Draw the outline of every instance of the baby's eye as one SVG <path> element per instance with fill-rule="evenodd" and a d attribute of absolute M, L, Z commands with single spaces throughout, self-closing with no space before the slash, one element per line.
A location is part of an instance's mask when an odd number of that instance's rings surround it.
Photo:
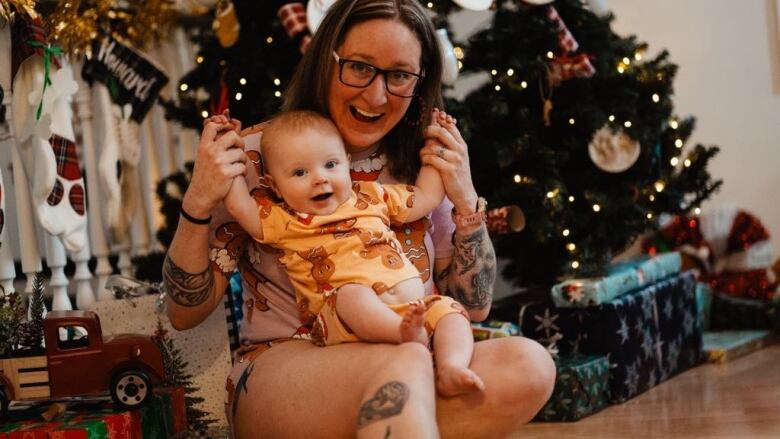
<path fill-rule="evenodd" d="M 295 169 L 297 170 L 293 171 L 293 175 L 297 177 L 302 177 L 306 175 L 306 171 L 303 169 Z"/>
<path fill-rule="evenodd" d="M 330 169 L 335 168 L 338 163 L 336 160 L 329 160 L 325 165 L 326 168 Z"/>

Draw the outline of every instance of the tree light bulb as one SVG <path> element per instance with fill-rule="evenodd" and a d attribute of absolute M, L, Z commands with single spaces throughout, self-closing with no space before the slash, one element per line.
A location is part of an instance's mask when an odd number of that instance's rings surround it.
<path fill-rule="evenodd" d="M 570 118 L 569 121 L 570 125 L 574 125 L 575 124 L 575 120 L 574 118 Z"/>
<path fill-rule="evenodd" d="M 199 55 L 199 56 L 196 57 L 196 63 L 199 64 L 200 64 L 204 61 L 204 57 Z"/>
<path fill-rule="evenodd" d="M 625 70 L 623 66 L 621 65 L 620 64 L 617 68 L 618 73 L 623 74 Z"/>
<path fill-rule="evenodd" d="M 677 121 L 676 120 L 672 120 L 669 122 L 669 126 L 673 129 L 677 129 L 679 125 Z"/>
<path fill-rule="evenodd" d="M 242 99 L 242 94 L 243 93 L 239 92 L 235 94 L 235 98 L 238 102 L 239 101 Z"/>
<path fill-rule="evenodd" d="M 269 44 L 271 44 L 273 42 L 273 38 L 270 36 L 269 35 L 266 39 L 266 43 Z"/>
<path fill-rule="evenodd" d="M 649 201 L 654 202 L 655 200 L 655 196 L 652 194 L 648 195 Z"/>
<path fill-rule="evenodd" d="M 678 162 L 679 164 L 679 159 L 677 157 L 673 157 L 670 161 L 671 165 L 673 166 L 677 166 Z"/>
<path fill-rule="evenodd" d="M 188 84 L 184 83 L 183 82 L 180 86 L 180 90 L 183 91 L 183 92 L 188 90 Z"/>
<path fill-rule="evenodd" d="M 550 199 L 555 197 L 555 193 L 553 191 L 549 191 L 549 193 L 548 191 L 546 195 L 548 199 L 549 197 Z"/>
<path fill-rule="evenodd" d="M 599 212 L 601 209 L 600 205 L 596 204 L 595 203 L 592 207 L 594 212 Z"/>
<path fill-rule="evenodd" d="M 242 77 L 243 78 L 240 78 L 239 82 L 241 85 L 245 85 L 247 81 L 246 80 L 246 79 Z"/>
<path fill-rule="evenodd" d="M 496 76 L 498 72 L 497 71 L 496 69 L 492 69 L 491 71 L 491 75 Z"/>
<path fill-rule="evenodd" d="M 653 102 L 658 103 L 660 100 L 660 96 L 658 94 L 654 93 L 652 96 L 652 98 Z"/>
<path fill-rule="evenodd" d="M 624 57 L 622 61 L 623 61 L 623 64 L 629 65 L 631 61 L 628 57 Z"/>
<path fill-rule="evenodd" d="M 553 59 L 554 55 L 552 51 L 548 51 L 546 55 L 548 59 Z"/>
<path fill-rule="evenodd" d="M 513 76 L 514 72 L 514 70 L 510 68 L 510 69 L 507 70 L 507 75 L 509 76 Z"/>
<path fill-rule="evenodd" d="M 660 180 L 656 182 L 655 181 L 654 186 L 656 191 L 660 193 L 661 192 L 664 190 L 665 186 L 665 184 L 661 181 Z"/>
<path fill-rule="evenodd" d="M 573 252 L 576 248 L 576 245 L 573 243 L 568 243 L 566 247 L 567 249 L 568 250 Z"/>
<path fill-rule="evenodd" d="M 610 115 L 608 118 L 608 119 L 610 122 L 614 122 L 615 118 L 615 116 L 614 115 Z"/>
<path fill-rule="evenodd" d="M 568 199 L 569 202 L 574 202 L 575 198 L 574 196 L 569 196 Z"/>
<path fill-rule="evenodd" d="M 695 215 L 700 215 L 701 211 L 702 210 L 698 207 L 694 209 L 694 211 Z"/>
<path fill-rule="evenodd" d="M 496 85 L 495 88 L 496 91 L 500 91 L 501 89 L 500 85 Z"/>
<path fill-rule="evenodd" d="M 201 113 L 201 115 L 204 119 L 208 117 L 209 114 L 208 113 L 206 110 L 203 110 Z"/>
<path fill-rule="evenodd" d="M 433 8 L 433 4 L 432 2 L 428 2 L 427 5 L 428 8 L 431 9 Z"/>
<path fill-rule="evenodd" d="M 574 269 L 577 269 L 579 266 L 580 265 L 578 261 L 574 261 L 571 263 L 571 267 Z"/>
<path fill-rule="evenodd" d="M 453 48 L 453 51 L 457 59 L 459 60 L 463 59 L 464 55 L 464 52 L 462 48 L 458 46 Z"/>
<path fill-rule="evenodd" d="M 682 148 L 683 146 L 683 141 L 681 139 L 677 139 L 675 142 L 675 146 L 678 148 Z"/>
<path fill-rule="evenodd" d="M 273 94 L 277 97 L 281 97 L 281 92 L 279 91 L 277 91 Z"/>
<path fill-rule="evenodd" d="M 686 168 L 691 166 L 692 163 L 690 159 L 685 159 L 684 161 L 684 165 Z"/>
<path fill-rule="evenodd" d="M 526 81 L 522 81 L 521 84 L 521 86 L 523 89 L 527 88 L 528 85 Z"/>
<path fill-rule="evenodd" d="M 275 78 L 274 81 L 273 81 L 276 86 L 278 86 L 282 83 L 281 82 L 279 78 Z"/>
<path fill-rule="evenodd" d="M 638 52 L 637 51 L 634 55 L 635 60 L 640 61 L 642 59 L 642 55 Z"/>
<path fill-rule="evenodd" d="M 514 177 L 514 182 L 516 183 L 520 183 L 521 181 L 521 176 L 518 174 L 517 173 Z"/>
<path fill-rule="evenodd" d="M 570 231 L 569 229 L 565 229 L 562 231 L 562 235 L 565 237 L 569 236 L 570 235 Z"/>
<path fill-rule="evenodd" d="M 647 213 L 646 217 L 649 221 L 650 220 L 653 218 L 653 214 L 651 213 Z"/>
<path fill-rule="evenodd" d="M 463 68 L 463 64 L 462 61 L 459 60 L 457 61 L 458 65 L 458 70 L 461 70 Z"/>
<path fill-rule="evenodd" d="M 625 121 L 624 124 L 625 127 L 628 128 L 632 126 L 632 122 L 630 121 Z"/>

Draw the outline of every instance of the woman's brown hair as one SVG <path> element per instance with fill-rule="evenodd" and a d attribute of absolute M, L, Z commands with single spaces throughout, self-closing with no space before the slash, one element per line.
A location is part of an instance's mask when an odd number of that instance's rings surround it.
<path fill-rule="evenodd" d="M 298 67 L 285 94 L 283 110 L 314 110 L 329 117 L 328 94 L 332 69 L 337 67 L 331 55 L 343 42 L 349 30 L 357 24 L 374 19 L 385 19 L 398 20 L 411 30 L 419 40 L 422 49 L 420 62 L 424 76 L 404 117 L 381 141 L 381 148 L 386 152 L 390 174 L 400 181 L 413 182 L 421 166 L 419 152 L 424 142 L 423 131 L 430 121 L 432 107 L 442 108 L 441 84 L 442 66 L 440 50 L 433 25 L 426 12 L 417 0 L 339 0 L 331 6 L 320 25 Z"/>

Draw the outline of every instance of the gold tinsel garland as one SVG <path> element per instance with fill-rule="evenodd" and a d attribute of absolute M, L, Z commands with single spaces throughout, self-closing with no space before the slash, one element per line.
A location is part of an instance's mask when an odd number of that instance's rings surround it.
<path fill-rule="evenodd" d="M 37 0 L 0 0 L 0 18 L 3 18 L 6 22 L 10 22 L 15 12 L 25 15 L 30 18 L 36 18 L 37 14 L 35 10 L 35 5 Z"/>
<path fill-rule="evenodd" d="M 50 38 L 55 41 L 68 53 L 89 53 L 93 42 L 98 36 L 102 28 L 116 37 L 138 48 L 143 48 L 149 41 L 163 37 L 176 16 L 173 3 L 168 0 L 125 1 L 121 3 L 117 0 L 61 0 L 54 11 L 45 18 L 45 26 Z"/>

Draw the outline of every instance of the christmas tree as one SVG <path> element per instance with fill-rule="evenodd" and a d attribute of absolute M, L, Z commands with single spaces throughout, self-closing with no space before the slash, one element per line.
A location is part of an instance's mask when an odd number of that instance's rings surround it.
<path fill-rule="evenodd" d="M 217 421 L 208 417 L 208 413 L 196 407 L 205 400 L 192 394 L 200 389 L 194 385 L 191 374 L 187 373 L 188 362 L 183 360 L 180 350 L 176 347 L 159 320 L 154 337 L 163 355 L 163 363 L 166 376 L 162 385 L 166 387 L 183 387 L 185 391 L 185 402 L 189 435 L 206 435 L 209 426 Z"/>
<path fill-rule="evenodd" d="M 489 81 L 466 96 L 459 118 L 468 138 L 474 179 L 478 192 L 486 196 L 493 206 L 518 205 L 524 210 L 527 225 L 523 232 L 504 236 L 496 241 L 497 253 L 510 261 L 504 274 L 519 284 L 548 284 L 562 277 L 578 277 L 602 274 L 609 261 L 645 231 L 657 229 L 661 215 L 693 212 L 721 185 L 708 174 L 707 164 L 719 148 L 685 144 L 694 127 L 694 119 L 673 114 L 673 81 L 677 68 L 666 51 L 645 60 L 646 45 L 632 37 L 622 37 L 611 31 L 612 16 L 598 17 L 579 0 L 558 0 L 551 5 L 537 6 L 517 0 L 497 0 L 491 25 L 470 36 L 462 61 L 464 72 L 490 72 Z"/>
<path fill-rule="evenodd" d="M 43 274 L 39 272 L 35 274 L 33 282 L 33 288 L 29 305 L 29 320 L 22 325 L 21 330 L 21 344 L 34 355 L 44 353 L 43 344 L 43 337 L 44 331 L 43 322 L 45 309 L 44 300 L 44 283 L 45 279 Z"/>

